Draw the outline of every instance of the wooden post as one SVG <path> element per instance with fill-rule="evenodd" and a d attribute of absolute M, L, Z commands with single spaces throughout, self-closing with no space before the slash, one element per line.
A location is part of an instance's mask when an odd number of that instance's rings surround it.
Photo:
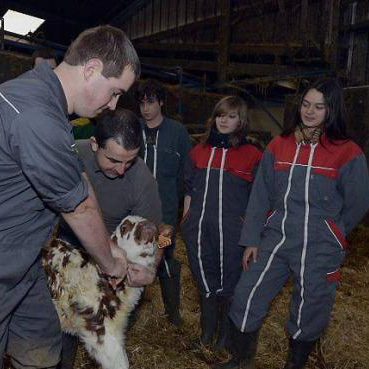
<path fill-rule="evenodd" d="M 326 24 L 325 36 L 324 45 L 324 55 L 325 61 L 331 65 L 333 69 L 337 69 L 338 55 L 338 47 L 339 25 L 339 20 L 340 0 L 325 0 L 325 8 L 326 10 L 323 14 Z"/>
<path fill-rule="evenodd" d="M 151 3 L 151 36 L 154 32 L 154 0 L 152 0 Z"/>
<path fill-rule="evenodd" d="M 309 54 L 310 56 L 309 47 L 309 43 L 310 37 L 309 33 L 308 16 L 309 0 L 302 0 L 301 5 L 301 28 L 302 42 L 304 50 L 304 55 L 306 59 L 306 62 L 309 62 Z"/>
<path fill-rule="evenodd" d="M 221 83 L 227 81 L 227 72 L 229 60 L 229 49 L 231 30 L 231 20 L 230 22 L 231 14 L 231 0 L 220 0 L 220 9 L 221 17 L 220 15 L 219 34 L 219 42 L 218 65 L 218 79 Z"/>

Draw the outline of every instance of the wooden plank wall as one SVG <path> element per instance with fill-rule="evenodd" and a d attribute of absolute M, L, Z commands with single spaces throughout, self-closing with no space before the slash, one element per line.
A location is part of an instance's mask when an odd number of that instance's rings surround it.
<path fill-rule="evenodd" d="M 369 83 L 369 0 L 231 0 L 231 24 L 229 32 L 230 45 L 295 45 L 301 45 L 308 51 L 300 57 L 308 62 L 317 56 L 309 53 L 312 49 L 320 50 L 320 55 L 333 70 L 346 79 L 348 85 L 361 85 Z M 214 49 L 218 50 L 217 46 L 221 39 L 221 27 L 222 23 L 221 10 L 227 0 L 147 0 L 122 26 L 128 33 L 131 39 L 138 44 L 147 42 L 176 44 L 207 43 L 214 44 Z M 298 58 L 294 61 L 299 62 Z"/>

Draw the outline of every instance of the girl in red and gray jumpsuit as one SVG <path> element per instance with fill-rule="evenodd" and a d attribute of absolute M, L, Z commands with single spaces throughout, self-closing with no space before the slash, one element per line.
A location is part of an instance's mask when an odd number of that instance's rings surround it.
<path fill-rule="evenodd" d="M 202 331 L 201 342 L 206 345 L 211 342 L 219 324 L 219 328 L 216 348 L 220 349 L 225 345 L 229 323 L 227 316 L 229 309 L 231 297 L 242 270 L 242 263 L 243 248 L 238 245 L 244 215 L 257 165 L 261 157 L 260 150 L 246 142 L 247 110 L 245 102 L 239 97 L 229 96 L 218 102 L 209 121 L 208 130 L 205 135 L 204 142 L 195 146 L 189 153 L 189 159 L 185 168 L 185 183 L 186 189 L 184 217 L 182 224 L 182 231 L 186 246 L 189 264 L 200 292 L 200 306 L 201 314 L 200 319 Z"/>
<path fill-rule="evenodd" d="M 257 333 L 267 312 L 270 303 L 280 290 L 287 279 L 292 275 L 293 287 L 290 305 L 290 315 L 286 327 L 290 337 L 290 347 L 285 369 L 302 369 L 305 365 L 314 343 L 326 327 L 329 319 L 340 274 L 339 270 L 345 254 L 346 243 L 345 237 L 360 221 L 369 208 L 369 185 L 367 163 L 362 150 L 346 136 L 342 88 L 336 80 L 322 80 L 315 83 L 303 94 L 299 109 L 291 126 L 286 132 L 272 140 L 264 153 L 246 212 L 246 220 L 242 230 L 240 244 L 246 247 L 243 260 L 244 270 L 235 291 L 234 299 L 230 310 L 233 356 L 227 363 L 219 364 L 214 368 L 252 368 L 256 349 Z"/>

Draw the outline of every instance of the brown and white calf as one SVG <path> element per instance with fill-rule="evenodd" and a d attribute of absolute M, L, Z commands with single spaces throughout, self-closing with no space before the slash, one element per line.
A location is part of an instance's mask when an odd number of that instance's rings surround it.
<path fill-rule="evenodd" d="M 94 261 L 84 252 L 59 239 L 55 239 L 44 249 L 42 261 L 48 280 L 49 287 L 61 324 L 63 331 L 80 337 L 90 355 L 105 369 L 128 369 L 129 365 L 124 345 L 126 327 L 128 322 L 128 318 L 138 301 L 144 288 L 129 287 L 123 280 L 114 290 L 100 271 Z M 157 227 L 152 223 L 138 216 L 128 216 L 122 220 L 111 237 L 127 253 L 127 262 L 139 264 L 153 270 L 155 269 L 155 260 L 159 233 Z"/>

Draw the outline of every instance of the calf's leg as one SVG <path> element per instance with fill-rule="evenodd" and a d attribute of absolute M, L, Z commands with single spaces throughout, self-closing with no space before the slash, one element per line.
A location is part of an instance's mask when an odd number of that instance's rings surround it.
<path fill-rule="evenodd" d="M 124 343 L 117 337 L 107 334 L 103 338 L 103 344 L 97 343 L 96 339 L 92 340 L 92 342 L 85 341 L 85 345 L 87 350 L 94 359 L 101 365 L 103 369 L 129 369 L 129 364 L 127 355 L 124 347 Z"/>

